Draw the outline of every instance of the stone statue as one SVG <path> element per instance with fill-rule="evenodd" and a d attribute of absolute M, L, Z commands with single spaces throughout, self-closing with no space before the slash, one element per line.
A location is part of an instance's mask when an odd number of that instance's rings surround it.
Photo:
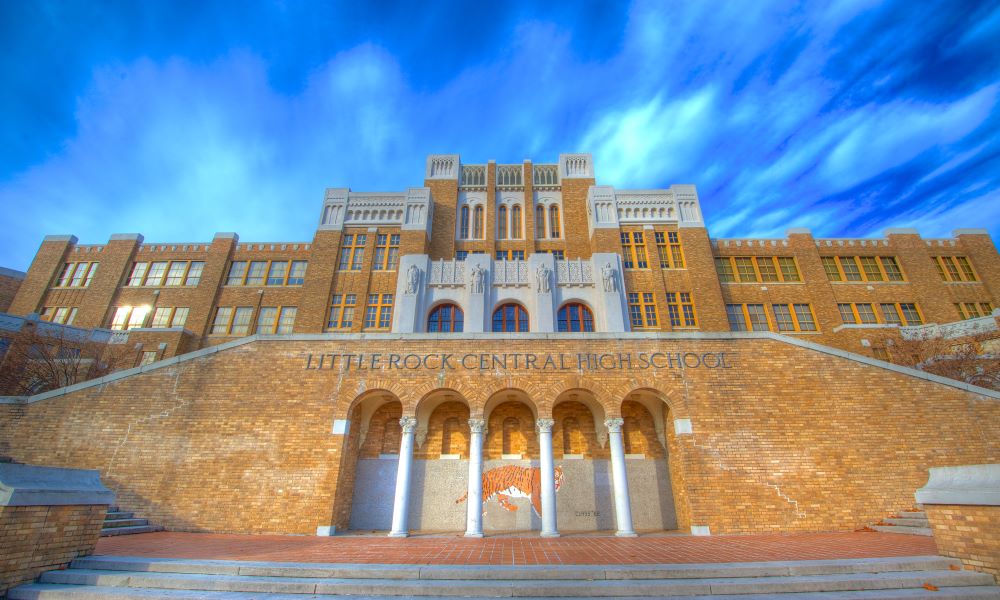
<path fill-rule="evenodd" d="M 406 278 L 406 284 L 405 293 L 410 294 L 416 294 L 419 285 L 420 273 L 420 269 L 415 265 L 411 264 L 407 271 Z"/>
<path fill-rule="evenodd" d="M 471 273 L 472 279 L 472 292 L 479 294 L 483 293 L 483 287 L 485 272 L 483 268 L 478 264 L 476 264 Z"/>
<path fill-rule="evenodd" d="M 616 291 L 615 270 L 610 263 L 606 263 L 602 270 L 603 287 L 605 292 L 612 292 Z"/>
<path fill-rule="evenodd" d="M 551 270 L 544 264 L 540 264 L 536 270 L 536 281 L 537 291 L 540 293 L 550 293 L 550 274 Z"/>

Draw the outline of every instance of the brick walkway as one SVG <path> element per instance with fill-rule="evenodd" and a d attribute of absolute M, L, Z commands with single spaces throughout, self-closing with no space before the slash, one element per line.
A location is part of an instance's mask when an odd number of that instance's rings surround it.
<path fill-rule="evenodd" d="M 296 562 L 415 564 L 492 564 L 497 565 L 703 563 L 808 560 L 936 555 L 937 549 L 932 537 L 869 532 L 697 537 L 676 535 L 624 538 L 589 536 L 572 536 L 553 539 L 534 537 L 489 537 L 481 539 L 468 539 L 458 536 L 419 536 L 401 539 L 381 537 L 321 537 L 182 533 L 162 532 L 99 539 L 95 554 L 171 558 Z"/>

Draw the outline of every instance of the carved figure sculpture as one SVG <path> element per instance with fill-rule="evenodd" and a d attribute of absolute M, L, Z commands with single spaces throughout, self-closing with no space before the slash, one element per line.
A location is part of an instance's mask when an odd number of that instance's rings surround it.
<path fill-rule="evenodd" d="M 472 277 L 472 292 L 479 294 L 483 293 L 483 284 L 485 275 L 485 271 L 481 266 L 477 264 L 472 271 L 471 275 Z"/>
<path fill-rule="evenodd" d="M 406 284 L 405 293 L 410 294 L 415 294 L 418 288 L 420 276 L 420 269 L 415 265 L 410 265 L 407 271 L 406 278 Z"/>
<path fill-rule="evenodd" d="M 602 270 L 603 287 L 605 292 L 612 292 L 616 291 L 615 270 L 610 263 L 606 263 Z"/>
<path fill-rule="evenodd" d="M 550 276 L 551 270 L 544 264 L 540 264 L 536 270 L 536 285 L 538 293 L 550 293 Z"/>
<path fill-rule="evenodd" d="M 485 504 L 495 496 L 503 509 L 512 512 L 517 511 L 518 507 L 509 502 L 509 498 L 528 498 L 536 515 L 540 517 L 542 513 L 541 498 L 541 472 L 539 467 L 522 467 L 514 465 L 509 465 L 491 469 L 483 473 L 482 480 L 482 498 L 485 513 Z M 561 467 L 557 466 L 554 469 L 554 478 L 555 490 L 558 491 L 563 481 L 564 475 Z M 454 502 L 459 504 L 467 500 L 467 492 Z"/>

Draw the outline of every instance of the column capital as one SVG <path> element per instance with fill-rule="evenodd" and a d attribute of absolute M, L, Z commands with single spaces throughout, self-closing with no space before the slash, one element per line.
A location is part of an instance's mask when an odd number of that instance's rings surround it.
<path fill-rule="evenodd" d="M 604 423 L 610 433 L 617 433 L 621 432 L 624 422 L 623 418 L 609 418 L 604 421 Z"/>
<path fill-rule="evenodd" d="M 399 421 L 402 428 L 402 432 L 405 434 L 409 434 L 414 433 L 417 425 L 417 421 L 415 417 L 402 417 Z"/>
<path fill-rule="evenodd" d="M 551 433 L 555 422 L 553 419 L 542 418 L 536 420 L 536 427 L 539 432 L 546 433 Z"/>
<path fill-rule="evenodd" d="M 486 421 L 483 419 L 469 419 L 468 423 L 470 427 L 470 433 L 485 433 L 486 427 Z"/>

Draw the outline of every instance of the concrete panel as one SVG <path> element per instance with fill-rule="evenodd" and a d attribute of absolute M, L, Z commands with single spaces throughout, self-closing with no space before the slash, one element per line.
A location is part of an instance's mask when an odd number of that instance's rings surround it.
<path fill-rule="evenodd" d="M 398 460 L 393 459 L 358 459 L 356 467 L 352 509 L 349 525 L 351 530 L 389 530 L 391 527 L 396 475 Z"/>

